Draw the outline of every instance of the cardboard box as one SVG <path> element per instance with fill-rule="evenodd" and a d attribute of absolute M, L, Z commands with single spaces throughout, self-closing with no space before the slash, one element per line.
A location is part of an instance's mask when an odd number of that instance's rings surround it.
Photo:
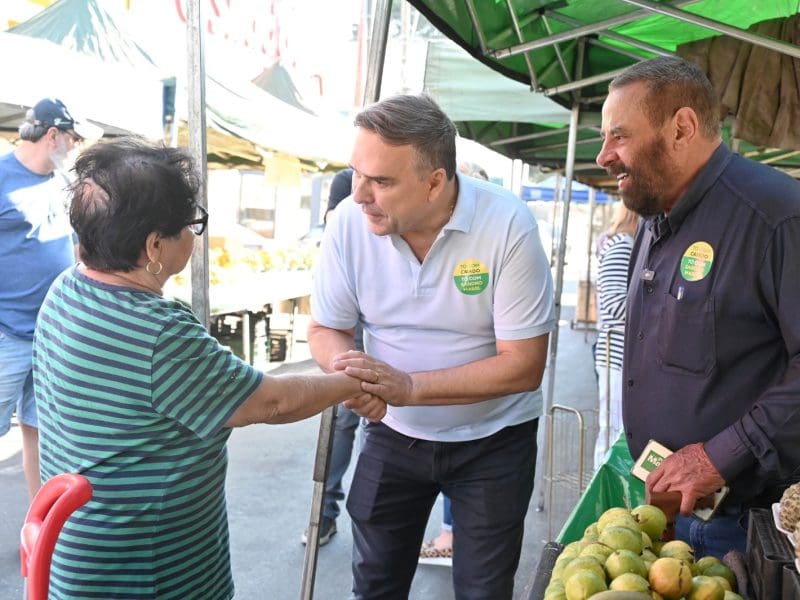
<path fill-rule="evenodd" d="M 578 282 L 578 295 L 575 316 L 575 320 L 579 322 L 592 323 L 597 323 L 596 293 L 594 281 L 587 284 L 586 280 Z M 588 296 L 588 313 L 587 310 L 587 294 Z"/>

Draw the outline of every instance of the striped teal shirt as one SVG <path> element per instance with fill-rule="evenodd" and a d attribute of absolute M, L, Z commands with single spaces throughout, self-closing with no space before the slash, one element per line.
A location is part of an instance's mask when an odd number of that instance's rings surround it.
<path fill-rule="evenodd" d="M 34 341 L 34 385 L 39 418 L 42 480 L 64 472 L 82 473 L 90 480 L 94 490 L 92 500 L 69 519 L 60 537 L 52 561 L 50 598 L 225 599 L 233 597 L 224 484 L 227 464 L 226 444 L 230 431 L 224 424 L 257 387 L 263 375 L 220 346 L 184 305 L 147 292 L 102 284 L 73 269 L 64 272 L 53 284 L 39 314 Z"/>

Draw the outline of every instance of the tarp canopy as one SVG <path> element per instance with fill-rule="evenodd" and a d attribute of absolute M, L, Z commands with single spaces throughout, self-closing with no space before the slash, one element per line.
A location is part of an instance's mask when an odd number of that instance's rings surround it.
<path fill-rule="evenodd" d="M 541 94 L 532 94 L 529 87 L 500 74 L 474 59 L 465 51 L 449 39 L 428 41 L 424 77 L 424 89 L 433 96 L 451 119 L 456 122 L 478 122 L 487 120 L 487 115 L 491 115 L 493 121 L 507 122 L 548 123 L 561 126 L 568 124 L 570 111 Z"/>
<path fill-rule="evenodd" d="M 599 148 L 600 111 L 609 79 L 634 62 L 658 55 L 679 53 L 706 66 L 713 82 L 729 81 L 736 73 L 760 77 L 769 70 L 786 74 L 748 86 L 761 92 L 773 90 L 779 100 L 766 101 L 762 95 L 759 104 L 774 108 L 774 121 L 779 121 L 779 109 L 798 95 L 798 55 L 795 19 L 777 27 L 762 22 L 798 14 L 798 0 L 709 0 L 662 2 L 647 0 L 496 0 L 489 2 L 421 0 L 408 0 L 445 34 L 483 64 L 568 108 L 580 107 L 577 135 L 575 177 L 598 186 L 616 187 L 593 162 Z M 569 127 L 544 120 L 521 120 L 510 122 L 497 116 L 504 110 L 503 104 L 487 104 L 484 118 L 458 122 L 460 132 L 508 156 L 534 164 L 559 168 L 564 165 Z M 799 143 L 784 143 L 771 147 L 747 134 L 748 127 L 733 127 L 733 132 L 744 138 L 732 138 L 731 127 L 726 127 L 726 141 L 743 154 L 782 169 L 797 177 L 800 173 Z M 719 59 L 711 52 L 705 60 L 698 60 L 697 42 L 712 38 L 736 42 L 740 39 L 786 53 L 777 66 L 750 62 L 759 57 L 748 49 L 729 59 Z M 782 122 L 781 130 L 800 130 L 798 112 L 792 110 Z M 733 110 L 741 108 L 741 99 L 733 106 L 726 104 Z"/>
<path fill-rule="evenodd" d="M 206 104 L 209 129 L 207 145 L 210 158 L 231 165 L 261 165 L 265 156 L 274 151 L 299 157 L 316 168 L 330 164 L 343 166 L 348 160 L 348 140 L 352 127 L 346 121 L 338 122 L 320 118 L 273 96 L 248 80 L 237 81 L 229 75 L 231 56 L 218 50 L 214 40 L 208 39 L 206 51 Z M 147 40 L 138 40 L 125 20 L 126 14 L 114 15 L 98 0 L 60 0 L 31 19 L 15 27 L 14 31 L 33 38 L 39 38 L 102 60 L 111 65 L 121 65 L 157 80 L 177 77 L 176 120 L 186 121 L 188 109 L 183 90 L 186 79 L 186 59 L 185 30 L 181 28 L 168 38 L 159 38 L 160 53 L 148 51 Z M 118 92 L 127 94 L 133 112 L 137 102 L 150 102 L 143 89 L 118 81 Z M 104 84 L 103 80 L 93 81 L 74 69 L 64 68 L 71 75 L 73 87 L 83 87 L 90 93 Z M 158 137 L 163 136 L 160 115 L 156 124 L 159 129 Z M 161 104 L 163 92 L 159 87 L 156 100 Z M 120 110 L 124 108 L 112 104 L 108 110 Z"/>
<path fill-rule="evenodd" d="M 151 137 L 159 136 L 161 113 L 161 83 L 133 69 L 109 63 L 85 54 L 80 54 L 50 41 L 0 31 L 0 57 L 24 57 L 17 60 L 10 58 L 0 61 L 0 79 L 6 83 L 0 92 L 0 131 L 16 132 L 28 109 L 44 97 L 56 97 L 62 100 L 73 114 L 90 120 L 102 126 L 107 134 L 135 133 Z M 134 89 L 138 92 L 132 95 L 130 89 Z"/>

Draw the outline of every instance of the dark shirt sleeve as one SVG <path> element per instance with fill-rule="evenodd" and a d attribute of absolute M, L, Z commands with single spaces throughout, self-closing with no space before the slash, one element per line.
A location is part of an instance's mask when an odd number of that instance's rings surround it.
<path fill-rule="evenodd" d="M 767 249 L 759 275 L 764 316 L 776 323 L 781 333 L 786 354 L 787 366 L 783 378 L 766 388 L 748 412 L 741 418 L 706 442 L 705 449 L 711 460 L 726 481 L 730 481 L 749 467 L 755 466 L 757 471 L 784 478 L 800 471 L 800 369 L 800 319 L 797 308 L 800 304 L 800 218 L 792 216 L 777 226 L 772 242 Z"/>

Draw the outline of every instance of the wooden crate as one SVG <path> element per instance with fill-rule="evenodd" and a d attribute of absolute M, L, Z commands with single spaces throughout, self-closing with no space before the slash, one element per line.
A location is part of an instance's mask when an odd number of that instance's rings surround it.
<path fill-rule="evenodd" d="M 578 282 L 578 289 L 577 304 L 575 314 L 575 321 L 585 323 L 597 323 L 596 293 L 594 282 L 588 282 L 584 280 Z M 588 295 L 588 313 L 587 310 L 587 293 Z"/>

